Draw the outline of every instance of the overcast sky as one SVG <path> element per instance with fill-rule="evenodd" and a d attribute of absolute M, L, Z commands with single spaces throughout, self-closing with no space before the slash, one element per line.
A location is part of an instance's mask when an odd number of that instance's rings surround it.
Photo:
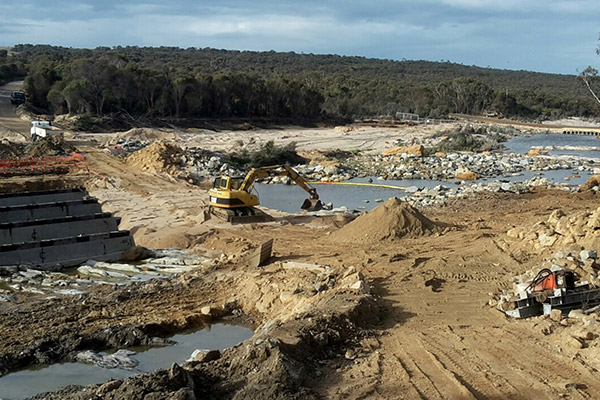
<path fill-rule="evenodd" d="M 9 46 L 20 43 L 47 44 L 71 47 L 88 47 L 126 45 L 151 46 L 168 46 L 267 51 L 293 51 L 302 53 L 353 55 L 398 60 L 447 60 L 468 65 L 573 74 L 589 65 L 600 66 L 600 59 L 595 52 L 598 45 L 600 0 L 301 0 L 296 2 L 267 0 L 159 0 L 1 0 L 0 7 L 3 22 L 0 26 L 0 46 Z"/>

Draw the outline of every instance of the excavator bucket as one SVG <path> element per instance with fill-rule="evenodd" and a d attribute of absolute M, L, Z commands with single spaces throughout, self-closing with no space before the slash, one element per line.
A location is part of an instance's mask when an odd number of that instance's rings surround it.
<path fill-rule="evenodd" d="M 323 209 L 323 204 L 320 200 L 307 198 L 307 200 L 306 198 L 301 206 L 302 211 L 303 210 L 310 211 L 317 211 Z"/>

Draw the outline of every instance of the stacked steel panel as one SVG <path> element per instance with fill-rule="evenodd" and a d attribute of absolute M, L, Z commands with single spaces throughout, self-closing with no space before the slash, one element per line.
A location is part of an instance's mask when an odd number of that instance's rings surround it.
<path fill-rule="evenodd" d="M 77 265 L 90 259 L 105 261 L 117 261 L 121 259 L 123 252 L 135 244 L 129 231 L 118 230 L 120 219 L 102 211 L 97 199 L 90 197 L 83 188 L 67 189 L 0 194 L 0 265 L 24 265 L 44 269 L 58 269 Z"/>

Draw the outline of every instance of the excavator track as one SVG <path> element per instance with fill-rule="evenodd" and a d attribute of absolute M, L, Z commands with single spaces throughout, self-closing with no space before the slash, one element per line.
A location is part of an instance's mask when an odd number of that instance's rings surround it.
<path fill-rule="evenodd" d="M 210 206 L 210 214 L 222 220 L 231 223 L 250 223 L 267 222 L 273 220 L 273 218 L 264 212 L 253 207 L 242 207 L 227 209 L 218 207 Z"/>

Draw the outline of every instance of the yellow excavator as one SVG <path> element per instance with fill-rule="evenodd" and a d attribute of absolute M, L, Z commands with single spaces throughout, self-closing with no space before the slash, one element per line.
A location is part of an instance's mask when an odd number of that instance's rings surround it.
<path fill-rule="evenodd" d="M 266 220 L 270 217 L 254 208 L 259 204 L 258 196 L 252 193 L 254 182 L 258 179 L 279 176 L 287 176 L 311 196 L 301 205 L 301 209 L 308 211 L 316 211 L 324 208 L 315 188 L 310 187 L 307 181 L 288 165 L 276 165 L 251 169 L 245 177 L 234 177 L 227 175 L 216 178 L 212 188 L 209 192 L 211 214 L 232 223 L 239 222 L 257 222 Z"/>

